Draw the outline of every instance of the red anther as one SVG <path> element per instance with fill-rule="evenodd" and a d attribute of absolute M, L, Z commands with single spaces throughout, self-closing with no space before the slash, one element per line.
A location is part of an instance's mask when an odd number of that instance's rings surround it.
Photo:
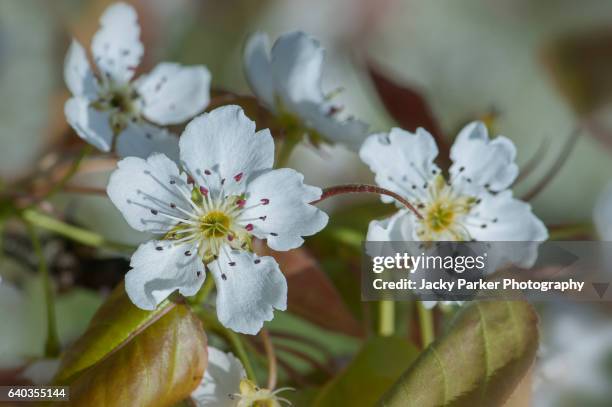
<path fill-rule="evenodd" d="M 246 230 L 250 232 L 251 231 L 252 231 L 254 227 L 252 223 L 251 225 L 250 223 L 246 225 L 245 228 Z"/>
<path fill-rule="evenodd" d="M 194 184 L 194 179 L 190 176 L 188 176 L 187 179 L 187 183 L 190 184 Z"/>
<path fill-rule="evenodd" d="M 270 200 L 266 198 L 261 199 L 260 201 L 262 205 L 266 205 L 269 204 Z"/>
<path fill-rule="evenodd" d="M 246 200 L 244 199 L 238 199 L 236 202 L 236 204 L 238 207 L 242 207 L 246 204 Z"/>
<path fill-rule="evenodd" d="M 234 236 L 230 234 L 228 234 L 227 237 L 228 241 L 230 241 L 230 242 L 234 240 Z"/>
<path fill-rule="evenodd" d="M 202 186 L 200 186 L 199 189 L 200 193 L 205 196 L 208 194 L 209 190 L 206 188 Z"/>
<path fill-rule="evenodd" d="M 243 172 L 241 172 L 239 173 L 234 176 L 234 180 L 237 182 L 239 182 L 242 178 L 243 176 Z"/>

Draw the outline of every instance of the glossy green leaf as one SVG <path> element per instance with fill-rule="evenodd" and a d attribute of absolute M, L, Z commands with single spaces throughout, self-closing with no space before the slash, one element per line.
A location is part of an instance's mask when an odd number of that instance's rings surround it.
<path fill-rule="evenodd" d="M 313 404 L 317 407 L 328 407 L 345 406 L 358 407 L 362 406 L 367 407 L 373 406 L 383 393 L 389 389 L 405 369 L 411 364 L 418 354 L 418 350 L 404 338 L 396 337 L 374 337 L 367 342 L 344 371 L 325 386 Z"/>
<path fill-rule="evenodd" d="M 380 400 L 379 405 L 387 407 L 480 406 L 502 406 L 532 365 L 538 345 L 538 317 L 534 310 L 528 303 L 521 301 L 486 301 L 472 303 L 461 310 L 447 332 L 424 351 L 414 364 L 407 370 L 387 394 Z"/>
<path fill-rule="evenodd" d="M 119 347 L 130 341 L 133 337 L 174 308 L 175 304 L 169 301 L 165 301 L 154 311 L 144 311 L 133 305 L 126 293 L 122 282 L 113 292 L 99 310 L 95 314 L 86 331 L 67 351 L 63 356 L 56 381 L 61 382 L 69 381 L 71 377 L 96 363 Z"/>
<path fill-rule="evenodd" d="M 133 406 L 143 406 L 154 407 L 171 406 L 188 397 L 201 381 L 207 362 L 206 339 L 200 322 L 185 305 L 176 305 L 154 323 L 109 354 L 97 363 L 76 376 L 67 384 L 70 388 L 70 406 L 102 406 L 106 407 Z"/>

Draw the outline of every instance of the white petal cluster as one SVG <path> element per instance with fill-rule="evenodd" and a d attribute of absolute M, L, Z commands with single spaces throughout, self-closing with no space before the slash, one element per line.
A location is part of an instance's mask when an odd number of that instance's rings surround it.
<path fill-rule="evenodd" d="M 269 256 L 260 257 L 252 252 L 252 238 L 266 239 L 269 247 L 275 250 L 289 250 L 303 245 L 303 237 L 315 234 L 327 224 L 328 216 L 309 203 L 321 198 L 321 189 L 303 184 L 303 175 L 291 169 L 273 169 L 274 143 L 268 130 L 255 131 L 255 123 L 247 118 L 239 106 L 224 106 L 196 118 L 189 123 L 180 139 L 180 167 L 163 154 L 153 154 L 147 159 L 128 157 L 119 162 L 118 168 L 111 176 L 107 190 L 109 197 L 133 229 L 156 234 L 159 238 L 140 245 L 131 260 L 131 269 L 126 276 L 126 291 L 133 302 L 140 308 L 152 310 L 175 290 L 186 296 L 195 295 L 204 281 L 207 269 L 214 279 L 217 290 L 217 311 L 220 322 L 234 331 L 251 334 L 258 333 L 264 321 L 273 319 L 273 309 L 286 309 L 287 283 L 275 260 Z"/>
<path fill-rule="evenodd" d="M 126 3 L 115 3 L 107 8 L 100 20 L 100 28 L 91 41 L 91 49 L 97 73 L 93 70 L 87 58 L 85 49 L 74 39 L 65 58 L 64 79 L 73 96 L 65 103 L 65 113 L 67 120 L 80 137 L 104 152 L 114 150 L 121 156 L 136 156 L 144 158 L 154 152 L 162 152 L 175 160 L 178 156 L 178 139 L 160 126 L 181 123 L 199 113 L 208 105 L 210 96 L 210 73 L 205 66 L 183 66 L 173 63 L 161 63 L 150 73 L 133 80 L 134 73 L 140 62 L 145 49 L 140 41 L 140 30 L 135 9 Z"/>
<path fill-rule="evenodd" d="M 388 133 L 376 134 L 368 137 L 360 150 L 360 157 L 374 171 L 377 184 L 399 194 L 414 204 L 421 215 L 422 220 L 404 208 L 387 219 L 372 221 L 369 226 L 367 241 L 512 241 L 525 242 L 520 248 L 502 253 L 489 253 L 489 260 L 498 264 L 511 263 L 520 267 L 530 267 L 536 261 L 538 244 L 548 238 L 547 228 L 532 212 L 529 204 L 514 198 L 510 187 L 518 175 L 518 168 L 515 162 L 516 151 L 513 142 L 502 136 L 490 139 L 485 125 L 480 122 L 472 122 L 462 129 L 450 151 L 452 162 L 449 171 L 450 179 L 445 179 L 440 168 L 434 162 L 438 154 L 438 149 L 433 136 L 420 127 L 414 134 L 395 127 Z M 382 196 L 383 202 L 392 202 L 392 197 Z M 435 302 L 429 302 L 425 305 L 431 306 Z"/>
<path fill-rule="evenodd" d="M 401 195 L 414 204 L 424 219 L 419 219 L 411 212 L 401 210 L 389 218 L 371 222 L 368 233 L 368 240 L 377 241 L 395 240 L 418 241 L 517 241 L 540 242 L 547 239 L 548 233 L 542 222 L 532 213 L 530 205 L 514 198 L 509 188 L 518 174 L 518 168 L 515 162 L 516 151 L 512 141 L 502 136 L 490 140 L 485 126 L 477 121 L 466 126 L 459 134 L 451 150 L 450 180 L 445 180 L 439 167 L 434 163 L 438 150 L 433 137 L 420 127 L 414 134 L 397 128 L 388 133 L 371 135 L 364 143 L 359 155 L 375 174 L 377 184 Z M 533 253 L 524 253 L 525 257 L 513 260 L 518 264 L 527 266 L 534 261 Z M 383 202 L 392 202 L 392 197 L 382 196 Z"/>
<path fill-rule="evenodd" d="M 271 48 L 268 36 L 263 33 L 255 33 L 247 42 L 244 54 L 245 72 L 251 87 L 255 94 L 270 110 L 276 114 L 279 121 L 287 131 L 294 131 L 307 134 L 313 143 L 325 142 L 343 144 L 356 151 L 367 135 L 368 127 L 364 122 L 350 118 L 343 120 L 338 117 L 341 108 L 332 103 L 331 96 L 324 93 L 321 86 L 322 69 L 325 51 L 317 40 L 302 32 L 292 32 L 280 36 Z"/>

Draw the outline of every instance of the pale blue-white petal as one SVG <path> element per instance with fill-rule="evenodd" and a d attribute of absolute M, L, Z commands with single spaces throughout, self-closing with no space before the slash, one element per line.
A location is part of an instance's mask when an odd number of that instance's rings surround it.
<path fill-rule="evenodd" d="M 143 100 L 142 114 L 149 120 L 160 125 L 168 125 L 181 123 L 201 112 L 207 107 L 210 100 L 210 88 L 211 74 L 205 66 L 184 66 L 174 63 L 159 63 L 152 72 L 138 79 L 136 87 Z"/>

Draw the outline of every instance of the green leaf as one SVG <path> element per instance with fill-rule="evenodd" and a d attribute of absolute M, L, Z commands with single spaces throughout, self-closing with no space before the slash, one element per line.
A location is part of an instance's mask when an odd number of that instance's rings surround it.
<path fill-rule="evenodd" d="M 68 381 L 70 377 L 93 365 L 117 348 L 130 341 L 133 337 L 174 308 L 176 304 L 167 300 L 154 311 L 148 311 L 142 310 L 133 305 L 126 293 L 123 283 L 116 287 L 107 300 L 95 314 L 86 331 L 71 347 L 63 356 L 56 380 L 60 382 Z"/>
<path fill-rule="evenodd" d="M 70 386 L 71 405 L 82 406 L 123 406 L 127 405 L 170 406 L 187 398 L 200 382 L 206 366 L 207 356 L 207 340 L 200 321 L 185 305 L 167 302 L 158 310 L 149 312 L 138 310 L 127 298 L 123 286 L 119 286 L 94 317 L 87 331 L 65 354 L 56 379 L 57 384 Z M 113 333 L 119 337 L 113 339 Z"/>
<path fill-rule="evenodd" d="M 78 376 L 69 383 L 71 404 L 77 406 L 103 406 L 107 407 L 122 406 L 167 406 L 172 405 L 188 397 L 201 381 L 206 363 L 206 340 L 199 321 L 185 305 L 178 305 L 169 312 L 129 342 Z"/>
<path fill-rule="evenodd" d="M 528 303 L 521 301 L 490 301 L 488 302 L 475 302 L 460 311 L 447 333 L 432 344 L 402 376 L 388 393 L 379 402 L 379 406 L 392 407 L 416 406 L 421 407 L 446 406 L 490 406 L 503 405 L 533 363 L 538 345 L 538 316 Z"/>
<path fill-rule="evenodd" d="M 344 371 L 324 387 L 313 405 L 317 407 L 338 406 L 349 406 L 354 407 L 365 406 L 369 407 L 375 404 L 382 394 L 389 389 L 405 369 L 418 355 L 417 349 L 405 339 L 397 337 L 374 337 L 367 342 Z"/>

